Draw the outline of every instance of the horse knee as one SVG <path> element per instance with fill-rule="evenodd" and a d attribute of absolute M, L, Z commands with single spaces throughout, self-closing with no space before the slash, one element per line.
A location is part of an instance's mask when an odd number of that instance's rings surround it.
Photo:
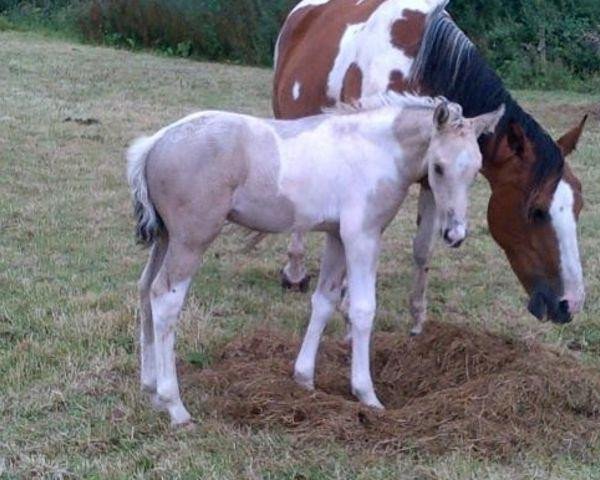
<path fill-rule="evenodd" d="M 426 268 L 429 262 L 429 256 L 425 253 L 417 251 L 415 251 L 413 255 L 413 259 L 415 264 L 417 267 L 422 269 Z"/>
<path fill-rule="evenodd" d="M 375 304 L 372 302 L 362 302 L 353 304 L 351 298 L 350 300 L 349 315 L 352 326 L 354 328 L 359 332 L 367 332 L 371 330 L 374 316 L 375 314 Z"/>
<path fill-rule="evenodd" d="M 321 312 L 325 314 L 331 313 L 335 310 L 336 300 L 330 295 L 318 289 L 313 294 L 311 297 L 311 307 L 313 312 Z"/>

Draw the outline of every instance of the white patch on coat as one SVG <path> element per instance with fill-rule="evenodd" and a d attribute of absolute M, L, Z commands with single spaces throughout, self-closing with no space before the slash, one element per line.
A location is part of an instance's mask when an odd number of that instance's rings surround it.
<path fill-rule="evenodd" d="M 407 0 L 401 1 L 389 0 L 379 6 L 372 14 L 368 20 L 362 23 L 348 25 L 340 41 L 339 51 L 327 81 L 327 96 L 335 100 L 340 100 L 345 74 L 351 64 L 356 63 L 363 75 L 362 89 L 361 93 L 363 97 L 387 91 L 392 71 L 400 71 L 404 77 L 408 77 L 414 60 L 392 44 L 391 39 L 391 30 L 394 23 L 398 20 L 403 18 L 403 10 L 408 9 L 426 14 L 439 4 L 441 0 Z"/>
<path fill-rule="evenodd" d="M 389 180 L 399 182 L 399 173 L 395 160 L 403 158 L 403 152 L 391 129 L 393 117 L 398 114 L 398 110 L 388 109 L 361 114 L 360 127 L 355 124 L 356 120 L 353 115 L 345 115 L 335 116 L 313 129 L 279 143 L 281 164 L 279 180 L 280 191 L 297 206 L 295 226 L 301 229 L 309 228 L 316 224 L 339 221 L 341 209 L 344 205 L 353 204 L 362 209 L 364 201 L 377 186 L 379 181 Z M 389 124 L 389 135 L 382 135 L 382 123 Z M 407 171 L 400 173 L 403 177 L 410 178 L 415 174 Z M 366 122 L 366 115 L 370 116 Z"/>
<path fill-rule="evenodd" d="M 317 6 L 325 4 L 329 2 L 331 0 L 303 0 L 294 7 L 288 16 L 288 18 L 294 13 L 300 9 L 310 6 Z"/>
<path fill-rule="evenodd" d="M 574 196 L 571 186 L 561 179 L 554 194 L 550 209 L 551 220 L 558 240 L 560 256 L 560 267 L 564 290 L 564 299 L 568 301 L 572 313 L 576 313 L 581 310 L 585 297 L 585 291 L 577 237 L 577 227 L 573 210 Z"/>
<path fill-rule="evenodd" d="M 294 100 L 296 101 L 299 99 L 301 91 L 301 84 L 297 81 L 295 81 L 292 88 L 292 95 Z"/>

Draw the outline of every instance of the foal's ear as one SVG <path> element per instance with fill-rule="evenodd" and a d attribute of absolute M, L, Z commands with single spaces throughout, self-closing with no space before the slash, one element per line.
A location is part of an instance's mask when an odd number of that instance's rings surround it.
<path fill-rule="evenodd" d="M 496 127 L 503 116 L 505 112 L 505 107 L 503 103 L 499 108 L 492 112 L 478 116 L 473 119 L 473 123 L 475 128 L 476 136 L 478 137 L 484 134 L 488 133 L 492 133 L 495 131 Z"/>
<path fill-rule="evenodd" d="M 435 126 L 439 129 L 443 128 L 447 123 L 450 117 L 450 113 L 447 101 L 442 101 L 436 108 L 434 112 L 434 122 Z"/>
<path fill-rule="evenodd" d="M 585 115 L 580 123 L 560 138 L 557 142 L 564 156 L 567 156 L 575 150 L 577 146 L 579 140 L 584 128 L 586 122 L 588 118 L 588 115 Z"/>

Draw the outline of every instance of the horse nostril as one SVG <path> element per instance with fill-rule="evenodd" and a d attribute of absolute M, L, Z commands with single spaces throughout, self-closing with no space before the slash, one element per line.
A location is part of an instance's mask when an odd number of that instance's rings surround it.
<path fill-rule="evenodd" d="M 452 241 L 450 237 L 450 229 L 448 228 L 446 229 L 445 229 L 443 233 L 443 237 L 444 239 L 447 243 L 452 244 Z"/>

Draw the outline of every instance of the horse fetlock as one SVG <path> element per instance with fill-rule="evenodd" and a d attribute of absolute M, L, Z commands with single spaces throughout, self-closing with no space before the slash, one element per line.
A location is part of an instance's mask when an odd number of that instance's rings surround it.
<path fill-rule="evenodd" d="M 152 394 L 156 393 L 157 389 L 156 377 L 155 376 L 153 377 L 142 375 L 140 385 L 140 390 L 145 393 L 152 393 Z"/>
<path fill-rule="evenodd" d="M 426 318 L 426 306 L 424 302 L 414 303 L 411 302 L 410 307 L 410 313 L 414 323 L 423 323 Z"/>
<path fill-rule="evenodd" d="M 294 380 L 298 385 L 307 390 L 311 391 L 315 389 L 314 384 L 314 376 L 312 373 L 295 369 L 294 372 Z"/>
<path fill-rule="evenodd" d="M 312 276 L 308 275 L 306 269 L 303 269 L 299 272 L 292 272 L 287 266 L 280 271 L 280 280 L 282 288 L 289 290 L 305 293 L 309 290 L 311 277 Z"/>
<path fill-rule="evenodd" d="M 157 411 L 162 412 L 166 412 L 168 411 L 168 407 L 158 394 L 150 392 L 150 400 L 152 408 Z"/>

